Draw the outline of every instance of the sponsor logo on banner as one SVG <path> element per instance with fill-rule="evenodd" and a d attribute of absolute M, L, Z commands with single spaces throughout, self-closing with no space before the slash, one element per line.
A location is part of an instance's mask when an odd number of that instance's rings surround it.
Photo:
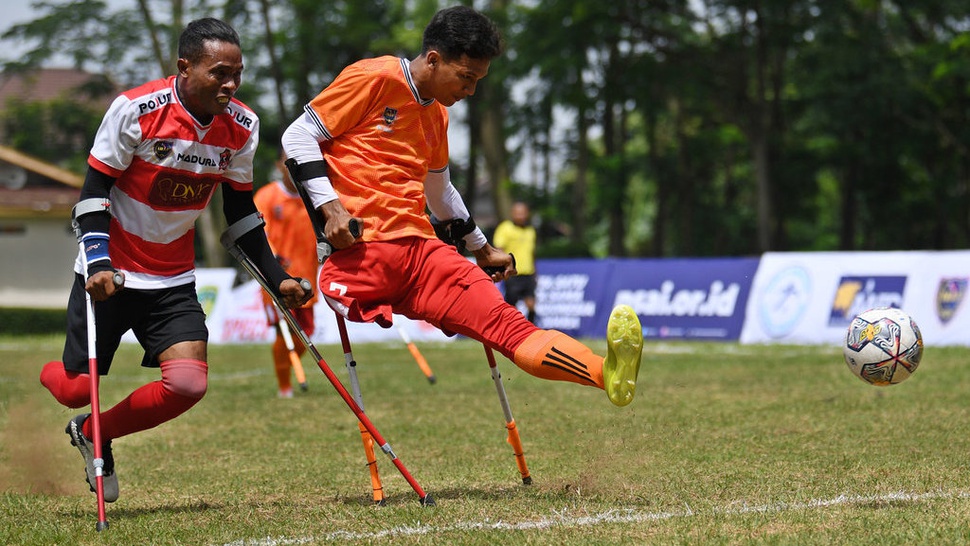
<path fill-rule="evenodd" d="M 645 336 L 663 338 L 702 338 L 723 339 L 729 337 L 728 329 L 722 324 L 703 325 L 699 322 L 684 322 L 673 324 L 663 321 L 651 321 L 650 317 L 698 317 L 729 318 L 734 316 L 741 288 L 739 284 L 714 279 L 707 288 L 695 289 L 689 288 L 677 289 L 674 280 L 666 279 L 661 282 L 659 289 L 618 290 L 615 296 L 614 305 L 625 304 L 630 305 L 643 320 Z"/>
<path fill-rule="evenodd" d="M 966 293 L 968 284 L 968 278 L 945 278 L 941 279 L 938 288 L 936 298 L 936 309 L 937 315 L 941 322 L 945 325 L 954 317 L 962 302 Z"/>
<path fill-rule="evenodd" d="M 761 294 L 757 313 L 762 328 L 767 335 L 773 338 L 781 338 L 792 332 L 802 318 L 808 308 L 812 294 L 812 283 L 808 272 L 800 266 L 793 266 L 780 271 L 769 280 Z"/>
<path fill-rule="evenodd" d="M 212 313 L 219 294 L 219 287 L 214 285 L 199 285 L 197 288 L 197 297 L 202 308 L 207 317 L 211 315 Z"/>
<path fill-rule="evenodd" d="M 536 300 L 537 298 L 536 310 L 542 328 L 561 330 L 579 330 L 583 318 L 596 316 L 596 302 L 587 298 L 586 289 L 591 277 L 587 274 L 576 273 L 574 274 L 542 275 L 537 276 Z"/>
<path fill-rule="evenodd" d="M 740 286 L 736 283 L 725 284 L 722 280 L 712 281 L 708 289 L 687 289 L 675 290 L 675 281 L 667 279 L 661 282 L 659 289 L 618 290 L 616 294 L 614 304 L 628 304 L 641 316 L 675 316 L 728 317 L 733 315 L 740 290 Z"/>
<path fill-rule="evenodd" d="M 845 276 L 841 278 L 834 296 L 829 321 L 829 326 L 836 327 L 847 327 L 856 315 L 870 309 L 877 307 L 901 307 L 906 280 L 906 276 Z"/>

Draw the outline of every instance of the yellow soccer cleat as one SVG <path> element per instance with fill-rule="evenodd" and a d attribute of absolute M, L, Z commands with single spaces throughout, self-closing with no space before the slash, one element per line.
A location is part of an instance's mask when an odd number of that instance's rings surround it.
<path fill-rule="evenodd" d="M 612 310 L 607 327 L 607 354 L 603 364 L 604 387 L 611 402 L 617 406 L 625 406 L 633 400 L 643 347 L 643 335 L 641 325 L 636 313 L 629 305 L 618 305 Z"/>

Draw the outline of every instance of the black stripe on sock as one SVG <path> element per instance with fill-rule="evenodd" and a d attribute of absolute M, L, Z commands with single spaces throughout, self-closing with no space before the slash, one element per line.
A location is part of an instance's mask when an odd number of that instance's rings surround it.
<path fill-rule="evenodd" d="M 546 358 L 553 360 L 573 370 L 577 373 L 589 378 L 589 373 L 585 364 L 565 353 L 553 347 L 549 353 L 547 353 Z"/>
<path fill-rule="evenodd" d="M 552 367 L 574 376 L 582 380 L 590 383 L 595 385 L 595 382 L 587 375 L 580 374 L 573 370 L 548 360 L 543 360 L 542 365 Z"/>

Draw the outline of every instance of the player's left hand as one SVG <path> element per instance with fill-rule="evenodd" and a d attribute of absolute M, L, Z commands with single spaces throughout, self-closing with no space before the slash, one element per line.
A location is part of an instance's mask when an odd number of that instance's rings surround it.
<path fill-rule="evenodd" d="M 477 250 L 473 251 L 477 264 L 487 273 L 494 282 L 499 282 L 517 274 L 514 257 L 512 255 L 497 249 L 486 243 L 483 247 Z"/>
<path fill-rule="evenodd" d="M 280 287 L 280 291 L 284 305 L 289 308 L 298 308 L 307 302 L 313 296 L 312 284 L 305 279 L 291 278 L 281 282 Z"/>

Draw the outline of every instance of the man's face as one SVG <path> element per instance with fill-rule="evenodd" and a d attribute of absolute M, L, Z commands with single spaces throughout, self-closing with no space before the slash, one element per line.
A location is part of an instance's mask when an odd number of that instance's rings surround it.
<path fill-rule="evenodd" d="M 182 81 L 180 88 L 181 99 L 189 111 L 198 118 L 203 119 L 223 113 L 240 85 L 243 67 L 242 54 L 239 46 L 231 43 L 214 40 L 206 40 L 203 45 L 203 54 L 194 62 L 184 59 L 178 59 L 179 74 Z"/>
<path fill-rule="evenodd" d="M 437 51 L 433 50 L 428 53 L 428 60 L 433 72 L 430 88 L 430 96 L 445 106 L 450 107 L 458 101 L 474 94 L 478 81 L 487 75 L 491 60 L 485 59 L 472 59 L 464 55 L 459 58 L 446 61 Z"/>
<path fill-rule="evenodd" d="M 515 203 L 512 208 L 510 216 L 514 224 L 521 226 L 526 226 L 529 222 L 530 212 L 528 206 L 523 203 Z"/>

